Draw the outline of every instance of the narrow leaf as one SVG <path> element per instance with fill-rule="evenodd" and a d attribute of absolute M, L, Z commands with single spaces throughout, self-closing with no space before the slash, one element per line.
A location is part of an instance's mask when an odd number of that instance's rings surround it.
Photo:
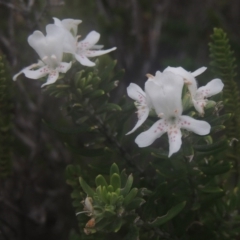
<path fill-rule="evenodd" d="M 102 175 L 98 175 L 95 179 L 96 186 L 103 186 L 107 187 L 107 183 L 105 179 Z"/>
<path fill-rule="evenodd" d="M 186 201 L 183 202 L 178 204 L 173 207 L 168 211 L 166 215 L 159 217 L 156 218 L 153 222 L 149 222 L 150 225 L 153 226 L 159 226 L 169 221 L 177 215 L 182 211 L 186 204 Z"/>
<path fill-rule="evenodd" d="M 93 197 L 95 193 L 93 189 L 84 181 L 82 177 L 80 177 L 79 180 L 81 186 L 83 190 L 89 197 Z"/>
<path fill-rule="evenodd" d="M 114 189 L 115 190 L 116 190 L 121 187 L 121 183 L 120 176 L 116 173 L 114 173 L 111 177 L 110 182 Z"/>
<path fill-rule="evenodd" d="M 111 165 L 110 172 L 110 178 L 114 173 L 119 174 L 119 169 L 116 163 L 114 163 Z"/>

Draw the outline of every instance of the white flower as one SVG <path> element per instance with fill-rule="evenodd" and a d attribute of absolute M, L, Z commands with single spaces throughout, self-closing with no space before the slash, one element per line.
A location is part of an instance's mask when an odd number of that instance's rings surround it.
<path fill-rule="evenodd" d="M 81 65 L 92 67 L 90 66 L 95 66 L 95 63 L 89 60 L 88 58 L 99 56 L 110 52 L 116 49 L 116 47 L 106 50 L 99 50 L 104 47 L 102 46 L 104 45 L 96 45 L 100 38 L 100 34 L 95 31 L 91 31 L 86 37 L 84 40 L 77 42 L 76 38 L 74 38 L 70 33 L 65 39 L 64 48 L 64 52 L 70 53 L 74 55 L 77 61 L 79 61 Z"/>
<path fill-rule="evenodd" d="M 211 127 L 207 122 L 203 121 L 196 120 L 188 116 L 182 116 L 182 103 L 181 98 L 183 85 L 184 83 L 182 77 L 178 76 L 171 72 L 157 72 L 155 77 L 151 81 L 147 81 L 145 85 L 145 90 L 146 94 L 150 97 L 151 101 L 156 112 L 161 119 L 154 123 L 152 127 L 146 131 L 137 136 L 135 140 L 139 147 L 146 147 L 152 144 L 157 138 L 161 137 L 164 133 L 168 133 L 169 145 L 169 157 L 180 149 L 182 142 L 181 138 L 182 136 L 180 128 L 182 128 L 200 135 L 205 135 L 209 133 Z"/>
<path fill-rule="evenodd" d="M 187 85 L 192 99 L 193 104 L 196 110 L 202 115 L 204 114 L 204 108 L 206 105 L 208 100 L 206 98 L 210 97 L 222 91 L 224 85 L 220 79 L 214 79 L 207 84 L 207 85 L 203 87 L 197 88 L 197 82 L 195 78 L 197 76 L 204 72 L 207 68 L 206 67 L 202 67 L 193 72 L 192 73 L 187 71 L 181 67 L 168 67 L 163 71 L 166 72 L 171 72 L 182 77 Z"/>
<path fill-rule="evenodd" d="M 103 48 L 103 45 L 96 45 L 100 38 L 100 34 L 96 31 L 92 31 L 88 34 L 84 40 L 78 42 L 78 38 L 81 36 L 77 36 L 77 30 L 78 24 L 82 22 L 81 20 L 67 19 L 62 20 L 62 21 L 57 18 L 53 18 L 54 20 L 54 24 L 59 27 L 63 29 L 65 32 L 65 36 L 63 40 L 63 51 L 67 53 L 70 53 L 74 55 L 77 61 L 79 61 L 82 65 L 92 67 L 90 66 L 95 66 L 95 63 L 89 60 L 88 58 L 90 57 L 94 57 L 102 55 L 110 52 L 116 49 L 116 47 L 106 50 L 99 50 Z"/>
<path fill-rule="evenodd" d="M 63 52 L 75 54 L 76 49 L 77 45 L 77 41 L 79 36 L 77 36 L 78 25 L 83 21 L 79 20 L 71 19 L 66 19 L 62 20 L 62 21 L 57 18 L 53 18 L 54 20 L 54 24 L 63 30 L 65 35 L 64 38 L 63 40 L 62 38 L 63 44 Z"/>
<path fill-rule="evenodd" d="M 133 129 L 129 132 L 126 135 L 130 134 L 135 131 L 138 127 L 140 127 L 147 118 L 148 117 L 151 106 L 150 102 L 144 91 L 137 85 L 133 83 L 132 83 L 128 86 L 127 90 L 128 96 L 137 102 L 134 103 L 138 110 L 137 111 L 138 121 Z"/>
<path fill-rule="evenodd" d="M 71 63 L 62 62 L 63 50 L 63 43 L 64 33 L 60 28 L 53 24 L 46 25 L 46 31 L 47 35 L 45 37 L 42 32 L 38 31 L 34 31 L 34 33 L 28 37 L 28 42 L 31 47 L 36 51 L 40 58 L 42 62 L 41 64 L 39 63 L 31 65 L 25 68 L 13 77 L 13 80 L 16 80 L 16 78 L 19 74 L 24 73 L 26 77 L 33 79 L 38 79 L 48 75 L 48 78 L 46 83 L 42 85 L 42 87 L 46 85 L 54 83 L 58 78 L 59 72 L 66 73 L 71 67 Z M 36 70 L 30 70 L 36 67 L 41 67 Z"/>
<path fill-rule="evenodd" d="M 77 36 L 77 31 L 78 25 L 82 22 L 81 20 L 69 19 L 63 19 L 62 21 L 57 18 L 54 17 L 53 20 L 54 18 L 54 23 L 55 25 L 64 29 L 72 33 L 74 35 L 72 36 Z"/>
<path fill-rule="evenodd" d="M 99 41 L 100 37 L 100 34 L 95 31 L 91 31 L 86 37 L 85 39 L 79 42 L 78 41 L 77 48 L 75 53 L 75 57 L 82 65 L 87 66 L 95 66 L 95 63 L 89 60 L 88 58 L 90 57 L 94 57 L 102 55 L 110 52 L 115 50 L 117 48 L 116 47 L 106 50 L 98 50 L 100 49 L 104 46 L 100 45 L 94 45 Z"/>

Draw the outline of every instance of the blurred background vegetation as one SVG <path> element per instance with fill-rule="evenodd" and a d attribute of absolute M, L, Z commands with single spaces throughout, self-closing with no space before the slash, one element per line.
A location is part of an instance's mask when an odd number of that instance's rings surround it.
<path fill-rule="evenodd" d="M 101 57 L 102 61 L 108 62 L 109 55 L 118 61 L 117 69 L 125 69 L 125 74 L 121 81 L 115 97 L 126 94 L 126 87 L 131 81 L 142 86 L 146 80 L 145 73 L 155 74 L 156 70 L 162 70 L 168 66 L 181 66 L 188 70 L 193 71 L 202 66 L 209 67 L 209 58 L 208 43 L 214 27 L 222 27 L 227 33 L 236 56 L 238 66 L 240 59 L 240 33 L 239 29 L 240 17 L 240 0 L 208 0 L 198 1 L 176 0 L 74 0 L 0 0 L 0 53 L 5 55 L 9 66 L 11 76 L 26 66 L 37 61 L 37 56 L 27 42 L 27 37 L 35 30 L 45 31 L 45 25 L 53 22 L 52 17 L 80 19 L 84 22 L 79 25 L 79 32 L 83 39 L 88 32 L 95 30 L 101 33 L 100 44 L 104 44 L 106 49 L 116 46 L 117 50 L 106 56 Z M 1 181 L 0 206 L 0 239 L 56 239 L 63 240 L 67 239 L 71 229 L 77 229 L 77 223 L 71 203 L 70 195 L 71 189 L 65 183 L 64 174 L 65 166 L 73 162 L 73 157 L 64 146 L 60 136 L 41 123 L 43 118 L 49 122 L 60 123 L 67 120 L 62 117 L 65 113 L 60 110 L 61 101 L 42 93 L 40 82 L 22 77 L 13 84 L 13 107 L 11 111 L 14 121 L 12 128 L 14 135 L 13 143 L 14 151 L 12 155 L 13 163 L 12 177 Z M 199 78 L 202 85 L 211 79 L 212 73 L 208 71 Z"/>

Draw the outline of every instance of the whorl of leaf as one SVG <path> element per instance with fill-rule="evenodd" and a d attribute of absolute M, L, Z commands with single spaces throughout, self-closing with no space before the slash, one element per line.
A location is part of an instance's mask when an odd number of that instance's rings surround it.
<path fill-rule="evenodd" d="M 237 84 L 234 80 L 237 74 L 236 71 L 236 60 L 234 56 L 234 52 L 231 49 L 227 35 L 223 30 L 218 28 L 214 28 L 213 34 L 210 36 L 212 40 L 209 44 L 210 54 L 211 61 L 210 64 L 214 73 L 217 77 L 221 78 L 224 83 L 223 95 L 225 110 L 225 112 L 233 114 L 233 117 L 227 123 L 226 129 L 226 133 L 229 138 L 235 138 L 240 139 L 240 99 L 239 90 Z"/>
<path fill-rule="evenodd" d="M 7 66 L 5 58 L 0 54 L 0 178 L 4 178 L 8 176 L 10 174 L 11 170 L 11 143 L 12 139 L 11 130 L 11 115 L 12 110 L 11 93 L 11 82 L 12 82 Z"/>

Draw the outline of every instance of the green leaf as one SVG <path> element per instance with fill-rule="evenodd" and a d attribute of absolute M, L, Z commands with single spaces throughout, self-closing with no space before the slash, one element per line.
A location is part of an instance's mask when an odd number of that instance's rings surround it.
<path fill-rule="evenodd" d="M 126 173 L 126 169 L 122 170 L 120 175 L 121 181 L 121 188 L 126 185 L 126 184 L 128 177 Z"/>
<path fill-rule="evenodd" d="M 110 202 L 108 200 L 108 194 L 107 189 L 104 185 L 102 188 L 102 200 L 106 203 Z"/>
<path fill-rule="evenodd" d="M 119 169 L 116 163 L 114 163 L 111 165 L 110 172 L 110 177 L 115 173 L 119 175 Z"/>
<path fill-rule="evenodd" d="M 138 191 L 138 196 L 142 196 L 140 197 L 144 196 L 148 196 L 152 195 L 153 192 L 149 190 L 146 188 L 140 188 Z"/>
<path fill-rule="evenodd" d="M 108 193 L 109 192 L 113 192 L 114 190 L 113 186 L 112 185 L 108 185 L 107 188 Z"/>
<path fill-rule="evenodd" d="M 107 183 L 105 179 L 102 175 L 98 175 L 95 179 L 96 186 L 103 186 L 107 187 Z"/>
<path fill-rule="evenodd" d="M 110 199 L 110 203 L 111 205 L 115 205 L 119 197 L 115 192 L 112 192 L 111 195 Z"/>
<path fill-rule="evenodd" d="M 120 111 L 122 110 L 120 106 L 116 104 L 110 103 L 106 103 L 104 104 L 95 112 L 99 114 L 100 113 L 111 111 Z"/>
<path fill-rule="evenodd" d="M 207 175 L 217 175 L 222 174 L 227 172 L 232 168 L 232 164 L 229 162 L 222 162 L 224 163 L 219 163 L 212 166 L 200 166 L 199 169 L 204 173 Z"/>
<path fill-rule="evenodd" d="M 195 145 L 193 146 L 195 150 L 199 151 L 200 152 L 204 152 L 211 151 L 216 149 L 221 148 L 228 146 L 228 142 L 226 138 L 222 138 L 224 139 L 221 139 L 218 141 L 212 144 L 206 145 Z"/>
<path fill-rule="evenodd" d="M 169 210 L 166 215 L 159 217 L 156 218 L 153 222 L 149 222 L 149 226 L 150 225 L 155 227 L 160 226 L 165 223 L 169 221 L 177 215 L 182 211 L 186 204 L 186 201 L 185 201 L 183 202 L 182 202 L 176 205 Z"/>
<path fill-rule="evenodd" d="M 113 186 L 114 190 L 116 190 L 121 187 L 121 183 L 120 176 L 116 173 L 115 173 L 111 176 L 110 181 L 111 185 Z"/>
<path fill-rule="evenodd" d="M 123 222 L 122 218 L 116 218 L 111 227 L 110 225 L 110 227 L 113 231 L 114 232 L 116 233 L 117 232 L 120 230 L 123 223 Z"/>
<path fill-rule="evenodd" d="M 82 74 L 86 71 L 82 70 L 78 72 L 77 72 L 74 77 L 74 82 L 76 87 L 79 88 L 77 87 L 82 87 L 82 78 L 81 80 Z"/>
<path fill-rule="evenodd" d="M 104 89 L 105 92 L 109 92 L 118 86 L 119 81 L 117 80 L 109 83 L 107 83 L 103 85 L 101 83 L 101 88 Z"/>
<path fill-rule="evenodd" d="M 108 81 L 109 79 L 110 74 L 111 76 L 111 71 L 113 70 L 115 66 L 117 61 L 116 60 L 109 63 L 107 67 L 104 67 L 106 68 L 102 71 L 101 72 L 99 77 L 100 77 L 102 81 Z"/>
<path fill-rule="evenodd" d="M 120 190 L 121 195 L 126 196 L 129 192 L 132 186 L 133 182 L 133 178 L 132 174 L 130 174 L 127 180 L 125 187 L 121 189 L 121 192 Z"/>
<path fill-rule="evenodd" d="M 213 183 L 210 183 L 204 186 L 199 186 L 199 188 L 202 192 L 211 193 L 217 193 L 222 192 L 224 191 Z"/>
<path fill-rule="evenodd" d="M 80 177 L 79 180 L 81 186 L 83 190 L 88 196 L 93 198 L 93 197 L 95 193 L 93 189 L 84 181 L 82 177 Z"/>
<path fill-rule="evenodd" d="M 219 125 L 211 127 L 211 133 L 215 133 L 223 130 L 226 128 L 224 125 Z"/>
<path fill-rule="evenodd" d="M 146 201 L 142 198 L 136 198 L 134 199 L 127 205 L 126 210 L 129 211 L 133 210 L 139 207 L 145 203 Z"/>
<path fill-rule="evenodd" d="M 233 116 L 232 115 L 231 113 L 227 113 L 229 114 L 225 114 L 214 119 L 215 120 L 210 120 L 209 123 L 216 125 L 222 124 Z"/>
<path fill-rule="evenodd" d="M 123 204 L 125 206 L 127 206 L 136 196 L 138 192 L 138 189 L 137 188 L 133 188 L 126 196 L 124 199 Z"/>
<path fill-rule="evenodd" d="M 99 89 L 97 90 L 92 92 L 87 96 L 92 99 L 95 98 L 99 97 L 105 94 L 104 90 Z"/>

